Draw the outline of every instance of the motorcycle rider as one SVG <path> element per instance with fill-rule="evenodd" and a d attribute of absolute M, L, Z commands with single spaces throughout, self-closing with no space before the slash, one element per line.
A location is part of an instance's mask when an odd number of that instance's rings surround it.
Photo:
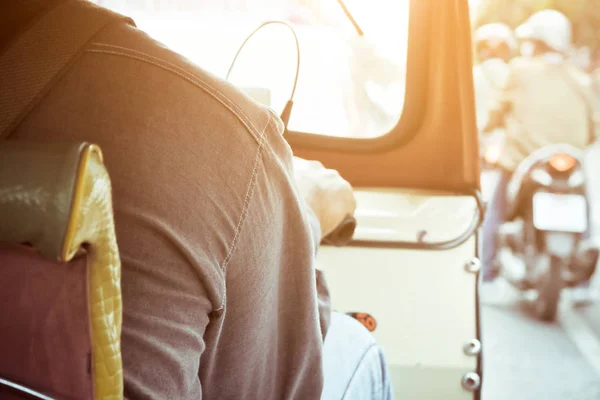
<path fill-rule="evenodd" d="M 547 9 L 534 14 L 524 23 L 516 29 L 515 34 L 520 43 L 521 56 L 510 61 L 508 75 L 501 91 L 490 110 L 489 118 L 482 132 L 488 133 L 501 126 L 505 127 L 505 142 L 504 149 L 498 161 L 500 177 L 495 193 L 489 205 L 489 211 L 484 224 L 484 235 L 490 236 L 496 232 L 503 221 L 507 211 L 506 188 L 513 172 L 522 161 L 533 152 L 549 144 L 566 143 L 583 150 L 589 143 L 590 129 L 589 124 L 592 119 L 590 112 L 593 108 L 593 95 L 589 78 L 585 73 L 575 66 L 567 62 L 566 56 L 570 52 L 572 34 L 571 23 L 565 15 L 555 10 Z M 490 269 L 496 253 L 495 243 L 492 241 L 483 247 L 484 280 L 493 278 L 493 273 Z"/>
<path fill-rule="evenodd" d="M 479 63 L 473 67 L 473 75 L 475 91 L 478 130 L 481 132 L 487 123 L 491 104 L 491 100 L 503 86 L 508 75 L 508 63 L 516 54 L 518 49 L 514 35 L 511 29 L 508 25 L 501 23 L 490 23 L 482 26 L 475 31 L 474 37 L 475 55 Z"/>
<path fill-rule="evenodd" d="M 501 23 L 490 23 L 482 26 L 475 31 L 474 36 L 475 57 L 480 62 L 473 67 L 473 75 L 476 105 L 476 119 L 478 131 L 481 133 L 488 122 L 489 112 L 493 99 L 499 95 L 499 91 L 504 87 L 509 70 L 508 63 L 518 52 L 518 46 L 512 30 L 508 25 Z M 480 136 L 481 152 L 484 162 L 492 164 L 496 161 L 500 155 L 503 132 L 497 128 L 494 133 Z M 484 250 L 494 245 L 494 231 L 484 230 L 482 243 Z M 491 214 L 487 213 L 486 218 L 489 218 Z M 484 279 L 489 279 L 484 274 Z"/>

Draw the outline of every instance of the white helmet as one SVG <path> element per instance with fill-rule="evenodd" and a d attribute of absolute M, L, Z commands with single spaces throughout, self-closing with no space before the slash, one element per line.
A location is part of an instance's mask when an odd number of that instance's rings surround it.
<path fill-rule="evenodd" d="M 512 55 L 517 51 L 517 44 L 512 31 L 508 25 L 501 23 L 491 23 L 482 26 L 475 31 L 474 38 L 474 43 L 477 49 L 484 47 L 493 50 L 498 48 L 504 44 Z"/>
<path fill-rule="evenodd" d="M 559 11 L 549 9 L 540 11 L 532 15 L 530 18 L 517 28 L 515 32 L 518 39 L 523 40 L 536 40 L 545 44 L 550 48 L 563 54 L 567 54 L 571 47 L 572 33 L 572 28 L 569 19 Z"/>

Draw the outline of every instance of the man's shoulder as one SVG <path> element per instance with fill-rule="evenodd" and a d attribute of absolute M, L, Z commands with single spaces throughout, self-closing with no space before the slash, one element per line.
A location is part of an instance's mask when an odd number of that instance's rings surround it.
<path fill-rule="evenodd" d="M 173 51 L 140 29 L 125 23 L 121 23 L 109 27 L 100 33 L 87 48 L 87 52 L 103 55 L 125 57 L 138 63 L 140 68 L 150 68 L 158 80 L 170 79 L 192 90 L 182 91 L 177 103 L 188 101 L 197 101 L 201 98 L 203 104 L 210 103 L 210 109 L 203 112 L 210 114 L 216 112 L 229 114 L 230 118 L 221 118 L 220 123 L 224 125 L 225 129 L 232 124 L 242 125 L 258 142 L 266 125 L 273 118 L 273 113 L 265 107 L 257 103 L 226 81 L 208 72 L 181 55 Z M 161 97 L 161 87 L 157 85 L 156 90 L 156 96 Z M 139 82 L 140 85 L 148 85 L 154 82 Z"/>

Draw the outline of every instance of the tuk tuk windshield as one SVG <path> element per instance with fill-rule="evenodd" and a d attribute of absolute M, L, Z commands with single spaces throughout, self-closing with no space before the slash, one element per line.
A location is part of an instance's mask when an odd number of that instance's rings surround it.
<path fill-rule="evenodd" d="M 218 0 L 95 0 L 96 3 L 132 17 L 138 26 L 168 46 L 214 74 L 225 78 L 237 51 L 248 35 L 265 21 L 280 20 L 290 24 L 298 36 L 301 62 L 289 130 L 346 137 L 365 138 L 378 136 L 389 132 L 399 120 L 403 105 L 407 47 L 409 0 L 373 0 L 368 2 L 357 0 L 241 0 L 234 1 Z M 295 42 L 291 32 L 280 24 L 271 24 L 255 34 L 240 53 L 228 79 L 256 100 L 281 113 L 291 94 L 295 76 L 297 59 Z"/>

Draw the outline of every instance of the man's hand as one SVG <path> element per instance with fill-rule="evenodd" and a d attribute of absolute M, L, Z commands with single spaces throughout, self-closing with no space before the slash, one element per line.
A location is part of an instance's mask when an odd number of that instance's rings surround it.
<path fill-rule="evenodd" d="M 320 162 L 314 161 L 309 161 L 294 157 L 294 173 L 297 186 L 300 192 L 301 197 L 305 200 L 317 217 L 321 226 L 322 237 L 326 236 L 334 230 L 344 219 L 347 215 L 353 215 L 356 208 L 356 201 L 350 184 L 341 177 L 337 171 L 325 168 Z"/>

